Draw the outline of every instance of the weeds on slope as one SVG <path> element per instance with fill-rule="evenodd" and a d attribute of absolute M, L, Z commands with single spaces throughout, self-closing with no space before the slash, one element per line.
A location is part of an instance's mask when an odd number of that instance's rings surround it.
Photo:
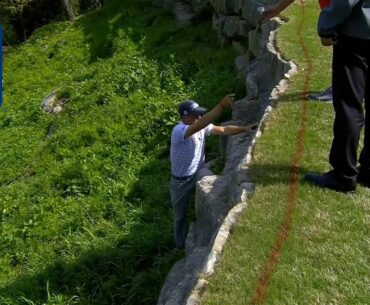
<path fill-rule="evenodd" d="M 28 42 L 7 52 L 4 62 L 4 106 L 0 111 L 0 213 L 0 304 L 155 304 L 164 279 L 171 266 L 182 254 L 173 250 L 171 209 L 167 185 L 170 171 L 168 156 L 170 132 L 177 119 L 176 105 L 184 98 L 193 98 L 209 108 L 237 85 L 243 91 L 243 84 L 237 81 L 233 69 L 234 52 L 229 48 L 220 48 L 216 35 L 212 32 L 210 20 L 200 21 L 192 28 L 178 28 L 170 15 L 151 6 L 149 1 L 125 1 L 111 0 L 101 10 L 80 18 L 74 23 L 63 22 L 39 28 Z M 49 116 L 43 113 L 39 106 L 41 99 L 54 90 L 67 101 L 61 114 Z"/>

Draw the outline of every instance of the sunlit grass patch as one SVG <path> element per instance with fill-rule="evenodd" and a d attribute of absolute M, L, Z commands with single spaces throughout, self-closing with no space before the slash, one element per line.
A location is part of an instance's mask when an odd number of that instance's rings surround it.
<path fill-rule="evenodd" d="M 190 28 L 179 28 L 169 14 L 152 7 L 150 1 L 109 1 L 106 7 L 79 18 L 75 23 L 63 22 L 42 27 L 24 44 L 8 51 L 4 59 L 4 106 L 7 111 L 0 111 L 0 165 L 0 304 L 20 304 L 155 304 L 166 275 L 174 262 L 183 256 L 182 252 L 173 250 L 172 223 L 168 186 L 170 176 L 169 145 L 170 132 L 177 120 L 177 104 L 185 98 L 192 98 L 210 109 L 221 98 L 235 88 L 243 89 L 243 82 L 236 79 L 233 63 L 236 54 L 231 47 L 221 48 L 216 34 L 212 30 L 211 19 L 200 22 Z M 61 112 L 54 115 L 46 115 L 39 106 L 43 98 L 54 91 L 66 101 Z M 207 147 L 212 157 L 216 157 L 216 142 Z"/>
<path fill-rule="evenodd" d="M 330 169 L 328 158 L 332 137 L 333 112 L 331 104 L 308 102 L 308 114 L 306 127 L 303 158 L 300 163 L 300 171 L 297 197 L 294 203 L 293 219 L 292 226 L 279 254 L 278 262 L 268 283 L 266 304 L 308 304 L 367 304 L 370 298 L 369 237 L 369 190 L 359 186 L 356 195 L 347 195 L 319 188 L 306 183 L 303 179 L 303 175 L 308 172 L 325 172 Z M 299 73 L 291 81 L 290 89 L 282 98 L 269 119 L 262 138 L 258 141 L 251 170 L 256 186 L 256 193 L 249 203 L 227 244 L 215 274 L 208 279 L 210 283 L 205 292 L 202 304 L 251 304 L 264 267 L 269 263 L 273 247 L 281 230 L 289 202 L 291 167 L 296 150 L 299 121 L 302 110 L 304 83 L 308 71 L 308 60 L 299 44 L 297 32 L 301 18 L 304 18 L 302 36 L 307 47 L 313 64 L 313 69 L 309 84 L 308 93 L 322 91 L 330 84 L 331 73 L 330 69 L 331 49 L 320 47 L 316 32 L 316 20 L 319 8 L 315 1 L 305 1 L 305 15 L 303 15 L 298 1 L 286 12 L 289 22 L 280 28 L 277 36 L 279 48 L 285 58 L 293 59 L 298 65 Z"/>

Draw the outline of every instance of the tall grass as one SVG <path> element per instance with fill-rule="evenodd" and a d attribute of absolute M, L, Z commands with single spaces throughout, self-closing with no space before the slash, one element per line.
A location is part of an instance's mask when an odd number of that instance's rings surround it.
<path fill-rule="evenodd" d="M 24 44 L 9 50 L 4 61 L 4 105 L 0 112 L 0 213 L 0 304 L 154 304 L 166 275 L 172 265 L 183 254 L 173 250 L 171 213 L 168 186 L 170 168 L 168 156 L 170 131 L 177 120 L 176 106 L 183 98 L 193 98 L 209 108 L 234 87 L 242 88 L 233 71 L 234 52 L 229 48 L 220 48 L 216 35 L 212 32 L 210 20 L 200 21 L 192 28 L 178 28 L 170 15 L 150 6 L 150 1 L 110 0 L 101 10 L 80 18 L 74 23 L 62 22 L 42 27 Z M 41 99 L 56 89 L 59 96 L 68 101 L 59 115 L 45 115 L 40 108 Z"/>

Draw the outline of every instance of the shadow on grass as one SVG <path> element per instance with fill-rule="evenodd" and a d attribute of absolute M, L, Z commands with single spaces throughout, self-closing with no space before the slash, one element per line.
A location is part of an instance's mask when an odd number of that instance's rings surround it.
<path fill-rule="evenodd" d="M 20 275 L 18 279 L 0 289 L 0 299 L 9 300 L 9 305 L 28 303 L 20 297 L 30 300 L 28 304 L 67 304 L 59 302 L 54 299 L 60 295 L 71 301 L 75 296 L 77 304 L 105 305 L 112 304 L 128 305 L 155 304 L 165 277 L 175 261 L 182 257 L 184 253 L 173 250 L 172 216 L 168 191 L 168 184 L 170 172 L 169 164 L 167 151 L 158 156 L 158 160 L 154 161 L 143 168 L 138 175 L 138 181 L 125 199 L 129 202 L 141 207 L 142 212 L 129 231 L 116 238 L 108 247 L 93 247 L 71 262 L 61 260 L 51 263 L 45 262 L 45 269 L 39 273 L 27 275 Z M 205 26 L 211 33 L 211 20 L 196 25 L 200 30 L 178 28 L 168 14 L 149 6 L 150 1 L 113 0 L 106 3 L 107 7 L 79 19 L 75 26 L 81 26 L 89 44 L 90 62 L 113 57 L 115 50 L 114 42 L 121 30 L 132 40 L 140 43 L 144 54 L 161 65 L 171 64 L 171 59 L 179 65 L 179 72 L 185 84 L 192 84 L 193 78 L 200 70 L 199 65 L 225 67 L 225 62 L 232 62 L 234 54 L 227 57 L 220 57 L 209 62 L 202 62 L 202 54 L 210 54 L 217 43 L 217 34 L 204 35 Z M 228 93 L 225 88 L 235 88 L 235 79 L 225 79 L 225 75 L 232 75 L 231 71 L 223 69 L 203 80 L 203 86 L 194 91 L 193 98 L 202 100 L 207 99 L 212 102 Z M 156 141 L 163 142 L 159 137 L 146 146 L 149 151 Z M 197 75 L 199 80 L 205 75 Z"/>
<path fill-rule="evenodd" d="M 142 169 L 139 175 L 139 180 L 125 199 L 132 204 L 141 206 L 142 212 L 129 232 L 123 232 L 121 236 L 118 236 L 108 248 L 97 247 L 79 255 L 75 261 L 67 262 L 60 260 L 49 265 L 45 261 L 45 269 L 38 274 L 21 276 L 14 282 L 0 289 L 0 301 L 9 301 L 13 304 L 25 304 L 24 299 L 29 300 L 29 304 L 67 304 L 54 301 L 59 296 L 71 301 L 74 297 L 78 304 L 103 305 L 107 304 L 132 305 L 144 304 L 149 305 L 155 304 L 166 276 L 173 264 L 183 256 L 182 252 L 174 249 L 172 226 L 172 216 L 168 191 L 169 171 L 168 160 L 157 160 Z"/>
<path fill-rule="evenodd" d="M 154 8 L 150 1 L 144 0 L 131 1 L 127 0 L 113 0 L 107 2 L 105 6 L 100 9 L 81 18 L 77 25 L 82 28 L 86 40 L 89 44 L 90 58 L 90 63 L 102 59 L 106 59 L 111 57 L 115 54 L 114 41 L 118 36 L 120 29 L 134 41 L 137 42 L 144 37 L 158 37 L 158 17 L 165 17 L 168 23 L 167 30 L 175 24 L 172 16 L 161 9 Z M 165 31 L 162 41 L 158 41 L 158 47 L 163 47 L 163 44 L 168 37 L 169 31 Z M 172 31 L 177 32 L 176 26 Z M 149 51 L 153 45 L 147 47 Z"/>
<path fill-rule="evenodd" d="M 116 50 L 115 41 L 123 37 L 128 38 L 139 46 L 141 52 L 148 58 L 157 63 L 158 68 L 175 65 L 177 71 L 185 85 L 192 85 L 195 77 L 199 77 L 200 67 L 215 66 L 225 70 L 225 62 L 233 62 L 237 54 L 230 46 L 226 53 L 220 55 L 216 60 L 209 59 L 209 62 L 204 62 L 205 55 L 221 47 L 217 34 L 212 29 L 212 16 L 206 12 L 201 13 L 191 27 L 179 27 L 171 14 L 161 9 L 153 7 L 151 1 L 147 0 L 130 1 L 126 0 L 113 0 L 100 10 L 80 19 L 78 24 L 82 29 L 86 40 L 89 44 L 90 62 L 94 62 L 100 59 L 107 59 L 115 55 Z M 190 97 L 203 103 L 216 102 L 227 93 L 233 92 L 240 96 L 246 96 L 244 79 L 239 79 L 231 79 L 226 83 L 215 85 L 211 88 L 203 87 L 198 89 L 194 96 Z M 206 75 L 202 76 L 206 87 L 223 77 L 219 75 L 215 75 L 212 80 L 207 79 Z M 164 75 L 160 86 L 166 90 L 166 77 L 172 77 Z M 229 65 L 232 71 L 234 66 Z M 223 71 L 229 73 L 231 71 Z"/>
<path fill-rule="evenodd" d="M 279 103 L 284 103 L 299 102 L 307 98 L 308 98 L 309 95 L 313 94 L 317 94 L 321 92 L 322 91 L 309 91 L 304 95 L 301 93 L 286 93 L 282 95 L 278 102 Z M 322 101 L 312 100 L 308 99 L 308 102 L 311 103 L 325 104 L 329 104 L 332 102 L 324 101 L 326 102 Z"/>
<path fill-rule="evenodd" d="M 251 168 L 251 176 L 253 181 L 257 184 L 263 186 L 273 185 L 280 184 L 285 184 L 289 185 L 291 181 L 292 174 L 293 170 L 298 170 L 300 177 L 309 171 L 305 167 L 300 167 L 297 169 L 293 169 L 291 164 L 285 163 L 287 164 L 262 164 L 254 163 Z"/>

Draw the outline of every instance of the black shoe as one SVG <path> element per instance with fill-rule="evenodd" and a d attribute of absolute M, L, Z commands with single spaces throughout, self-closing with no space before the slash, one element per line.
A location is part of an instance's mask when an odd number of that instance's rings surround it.
<path fill-rule="evenodd" d="M 305 180 L 314 184 L 320 187 L 325 188 L 331 189 L 339 192 L 348 193 L 353 193 L 356 189 L 356 182 L 353 181 L 349 179 L 339 176 L 333 171 L 329 171 L 329 172 L 321 175 L 319 174 L 306 174 L 305 176 Z"/>
<path fill-rule="evenodd" d="M 308 97 L 308 99 L 318 101 L 327 102 L 331 102 L 333 98 L 332 86 L 331 88 L 331 86 L 322 92 L 315 94 L 310 94 Z"/>
<path fill-rule="evenodd" d="M 361 170 L 361 167 L 359 170 L 359 173 L 357 177 L 357 183 L 358 183 L 365 187 L 370 188 L 370 172 L 368 171 Z"/>

